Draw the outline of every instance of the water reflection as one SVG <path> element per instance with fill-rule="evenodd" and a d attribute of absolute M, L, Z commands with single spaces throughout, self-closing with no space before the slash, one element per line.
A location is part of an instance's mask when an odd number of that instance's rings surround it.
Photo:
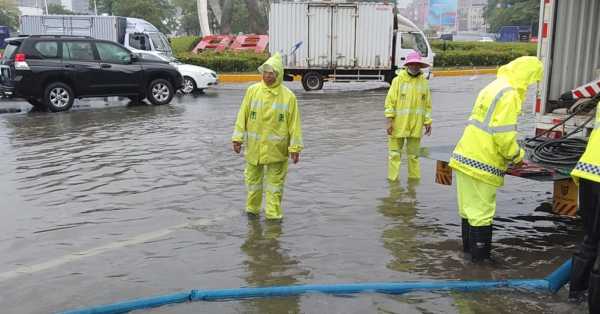
<path fill-rule="evenodd" d="M 419 247 L 416 238 L 418 231 L 418 226 L 415 225 L 414 221 L 417 211 L 417 197 L 416 188 L 419 184 L 419 180 L 408 179 L 406 187 L 402 187 L 400 182 L 390 182 L 389 189 L 389 196 L 382 198 L 378 211 L 393 222 L 383 231 L 382 236 L 384 247 L 390 251 L 394 259 L 388 263 L 387 267 L 392 270 L 402 272 L 409 272 L 413 270 L 418 261 L 419 255 Z"/>
<path fill-rule="evenodd" d="M 298 283 L 294 271 L 297 268 L 298 262 L 286 254 L 286 250 L 282 248 L 279 240 L 282 234 L 282 223 L 266 221 L 263 226 L 259 220 L 254 218 L 248 220 L 248 235 L 246 240 L 240 248 L 248 257 L 245 263 L 247 270 L 247 274 L 245 279 L 249 286 L 258 287 L 290 285 Z M 294 297 L 283 297 L 261 298 L 245 301 L 248 313 L 300 313 L 299 296 Z"/>

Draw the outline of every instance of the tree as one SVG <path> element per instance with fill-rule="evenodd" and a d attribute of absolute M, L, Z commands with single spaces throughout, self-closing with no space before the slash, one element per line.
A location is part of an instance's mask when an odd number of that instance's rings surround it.
<path fill-rule="evenodd" d="M 117 16 L 134 17 L 143 19 L 149 22 L 158 28 L 161 32 L 168 33 L 174 28 L 176 18 L 175 17 L 175 9 L 171 4 L 169 0 L 127 0 L 125 1 L 114 1 L 112 4 L 112 13 Z"/>
<path fill-rule="evenodd" d="M 515 26 L 526 25 L 532 26 L 534 33 L 537 28 L 539 17 L 539 0 L 489 0 L 484 13 L 484 17 L 488 23 L 490 32 L 497 33 L 502 26 L 517 25 Z"/>
<path fill-rule="evenodd" d="M 48 14 L 65 15 L 75 15 L 76 13 L 63 7 L 61 4 L 48 4 Z"/>
<path fill-rule="evenodd" d="M 99 14 L 101 14 L 105 13 L 109 15 L 113 15 L 113 7 L 116 1 L 117 0 L 89 0 L 89 7 L 93 10 L 95 5 Z"/>
<path fill-rule="evenodd" d="M 181 9 L 181 17 L 179 21 L 179 30 L 189 35 L 200 35 L 200 27 L 198 18 L 197 1 L 191 0 L 173 0 L 173 4 L 177 7 Z"/>
<path fill-rule="evenodd" d="M 13 31 L 18 29 L 19 24 L 19 19 L 20 13 L 14 0 L 0 0 L 0 25 L 9 26 Z"/>

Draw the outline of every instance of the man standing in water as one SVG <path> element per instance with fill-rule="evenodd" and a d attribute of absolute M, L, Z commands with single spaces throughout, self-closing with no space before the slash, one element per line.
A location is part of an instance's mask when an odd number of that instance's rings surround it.
<path fill-rule="evenodd" d="M 571 173 L 572 177 L 578 182 L 579 190 L 579 210 L 584 226 L 584 238 L 576 253 L 572 256 L 572 265 L 570 281 L 569 298 L 574 301 L 584 301 L 585 291 L 589 288 L 588 299 L 589 313 L 600 313 L 600 260 L 599 256 L 600 244 L 600 124 L 600 110 L 597 104 L 594 128 L 589 138 L 586 150 Z"/>
<path fill-rule="evenodd" d="M 421 57 L 418 52 L 414 51 L 408 55 L 403 69 L 398 70 L 397 75 L 392 82 L 385 101 L 385 116 L 388 121 L 387 125 L 388 143 L 388 180 L 396 181 L 399 175 L 401 159 L 401 152 L 405 144 L 408 158 L 408 179 L 420 179 L 419 155 L 420 143 L 424 127 L 426 136 L 431 134 L 431 96 L 428 81 L 420 69 L 430 67 Z"/>
<path fill-rule="evenodd" d="M 298 163 L 303 146 L 300 114 L 295 94 L 282 84 L 283 78 L 283 66 L 280 54 L 276 53 L 257 69 L 262 75 L 262 82 L 251 85 L 247 90 L 239 111 L 232 138 L 233 150 L 239 154 L 242 149 L 242 145 L 246 144 L 245 155 L 246 159 L 245 178 L 247 193 L 246 212 L 250 215 L 259 215 L 262 206 L 263 188 L 263 179 L 266 171 L 266 195 L 265 214 L 267 219 L 282 219 L 282 212 L 281 203 L 285 179 L 288 167 L 288 154 L 294 164 Z"/>
<path fill-rule="evenodd" d="M 487 85 L 479 94 L 461 138 L 455 148 L 449 164 L 456 172 L 459 214 L 462 219 L 462 236 L 464 253 L 471 253 L 471 260 L 475 262 L 490 258 L 492 235 L 492 223 L 496 207 L 496 190 L 504 184 L 504 176 L 510 163 L 517 165 L 522 163 L 525 153 L 517 141 L 517 121 L 522 109 L 522 104 L 525 99 L 528 86 L 542 79 L 543 66 L 541 61 L 535 57 L 526 56 L 518 58 L 499 68 L 496 80 Z"/>

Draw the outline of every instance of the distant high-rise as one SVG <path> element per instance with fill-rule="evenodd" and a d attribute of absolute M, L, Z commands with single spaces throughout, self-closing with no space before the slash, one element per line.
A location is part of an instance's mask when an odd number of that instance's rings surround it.
<path fill-rule="evenodd" d="M 458 31 L 465 32 L 486 32 L 487 26 L 484 19 L 484 12 L 487 5 L 487 0 L 458 0 Z"/>

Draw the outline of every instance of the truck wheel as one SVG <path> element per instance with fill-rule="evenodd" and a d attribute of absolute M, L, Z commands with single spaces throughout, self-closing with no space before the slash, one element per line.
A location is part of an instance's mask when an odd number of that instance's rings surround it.
<path fill-rule="evenodd" d="M 44 93 L 44 103 L 50 111 L 55 112 L 68 111 L 72 106 L 74 102 L 74 94 L 72 90 L 69 86 L 65 84 L 60 82 L 55 82 L 57 83 L 52 83 L 47 86 Z"/>
<path fill-rule="evenodd" d="M 322 76 L 320 73 L 316 72 L 309 72 L 305 74 L 304 74 L 302 78 L 302 84 L 303 88 L 307 91 L 315 90 L 319 90 L 322 89 L 324 81 Z"/>
<path fill-rule="evenodd" d="M 170 102 L 174 96 L 174 89 L 171 83 L 164 79 L 156 79 L 149 84 L 147 94 L 148 100 L 154 105 L 164 105 L 170 103 Z"/>

